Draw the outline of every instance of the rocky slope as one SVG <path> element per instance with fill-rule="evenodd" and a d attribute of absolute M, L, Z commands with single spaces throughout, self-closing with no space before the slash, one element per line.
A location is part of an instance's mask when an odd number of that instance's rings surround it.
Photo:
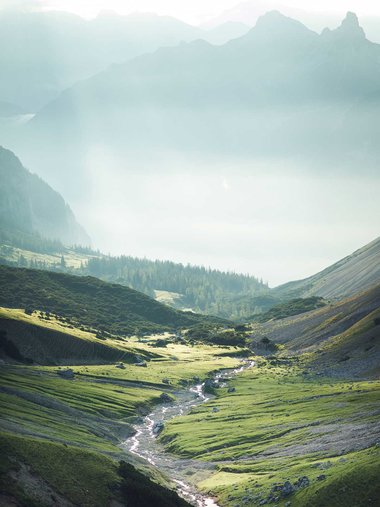
<path fill-rule="evenodd" d="M 274 289 L 273 293 L 279 296 L 295 295 L 303 297 L 314 296 L 320 296 L 326 298 L 340 298 L 352 295 L 359 291 L 367 289 L 380 282 L 380 237 L 317 274 L 303 280 L 290 282 Z"/>

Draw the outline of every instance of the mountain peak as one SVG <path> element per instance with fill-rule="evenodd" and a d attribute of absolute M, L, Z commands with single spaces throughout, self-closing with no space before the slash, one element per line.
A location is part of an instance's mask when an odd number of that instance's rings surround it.
<path fill-rule="evenodd" d="M 356 14 L 354 12 L 348 11 L 345 18 L 342 22 L 342 26 L 348 27 L 351 28 L 358 28 L 360 27 L 358 18 Z"/>
<path fill-rule="evenodd" d="M 256 27 L 260 26 L 277 25 L 284 25 L 289 23 L 294 24 L 292 23 L 302 24 L 286 16 L 277 10 L 272 10 L 267 12 L 258 18 L 256 25 Z"/>
<path fill-rule="evenodd" d="M 365 33 L 363 29 L 360 25 L 357 15 L 355 13 L 348 11 L 345 18 L 342 22 L 340 26 L 336 31 L 340 33 L 341 35 L 350 37 L 350 38 L 354 37 L 360 39 L 365 39 Z"/>
<path fill-rule="evenodd" d="M 260 17 L 259 17 L 255 26 L 250 32 L 257 34 L 269 40 L 277 39 L 291 38 L 291 39 L 306 35 L 315 34 L 300 22 L 283 14 L 277 10 L 272 10 Z"/>

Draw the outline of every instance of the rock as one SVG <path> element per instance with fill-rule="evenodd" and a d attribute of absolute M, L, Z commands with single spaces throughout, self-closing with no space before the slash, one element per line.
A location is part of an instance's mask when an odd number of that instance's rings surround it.
<path fill-rule="evenodd" d="M 326 475 L 322 474 L 318 476 L 317 477 L 317 481 L 321 481 L 326 479 Z"/>
<path fill-rule="evenodd" d="M 291 506 L 291 502 L 289 501 L 287 502 L 286 502 L 284 507 L 290 507 Z"/>
<path fill-rule="evenodd" d="M 72 369 L 69 368 L 64 370 L 59 370 L 58 369 L 57 374 L 66 379 L 73 379 L 75 376 L 74 372 Z"/>
<path fill-rule="evenodd" d="M 152 344 L 153 347 L 162 348 L 166 348 L 169 342 L 166 340 L 162 339 L 158 339 L 153 343 Z"/>
<path fill-rule="evenodd" d="M 215 412 L 219 412 L 219 408 L 215 407 L 213 407 L 212 412 L 217 413 Z"/>
<path fill-rule="evenodd" d="M 134 366 L 141 367 L 145 367 L 145 368 L 147 367 L 147 363 L 145 361 L 141 361 L 143 362 L 135 363 Z"/>
<path fill-rule="evenodd" d="M 228 389 L 228 393 L 231 393 L 236 392 L 236 388 L 234 387 L 229 387 Z"/>
<path fill-rule="evenodd" d="M 204 388 L 207 392 L 208 389 L 214 389 L 219 388 L 219 384 L 218 381 L 212 379 L 208 379 L 205 381 Z"/>
<path fill-rule="evenodd" d="M 302 476 L 304 477 L 300 477 L 294 485 L 297 489 L 301 489 L 309 486 L 310 482 L 309 478 L 306 476 Z"/>
<path fill-rule="evenodd" d="M 116 364 L 115 367 L 121 369 L 125 369 L 125 365 L 122 363 L 118 363 L 120 364 Z"/>
<path fill-rule="evenodd" d="M 160 398 L 160 401 L 164 403 L 169 403 L 173 402 L 173 399 L 166 393 L 162 393 L 159 398 Z"/>
<path fill-rule="evenodd" d="M 281 494 L 284 498 L 285 497 L 289 496 L 294 493 L 295 489 L 290 482 L 291 481 L 285 481 L 285 482 L 282 487 Z"/>
<path fill-rule="evenodd" d="M 159 421 L 154 423 L 153 428 L 152 430 L 154 435 L 158 435 L 159 434 L 163 431 L 164 427 L 165 426 L 163 421 Z"/>
<path fill-rule="evenodd" d="M 162 383 L 166 384 L 170 384 L 170 380 L 167 378 L 163 378 L 162 381 Z"/>

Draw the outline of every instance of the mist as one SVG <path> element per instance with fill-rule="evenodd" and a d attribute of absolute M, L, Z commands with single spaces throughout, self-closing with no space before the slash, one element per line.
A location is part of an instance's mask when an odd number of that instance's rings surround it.
<path fill-rule="evenodd" d="M 272 286 L 311 275 L 376 237 L 378 230 L 380 180 L 353 174 L 343 180 L 339 174 L 304 174 L 299 168 L 267 161 L 259 161 L 240 166 L 220 163 L 204 165 L 173 161 L 166 155 L 167 164 L 165 168 L 153 164 L 145 171 L 141 167 L 135 171 L 103 149 L 96 149 L 88 159 L 88 167 L 96 182 L 85 199 L 75 202 L 74 209 L 81 222 L 85 224 L 95 244 L 107 253 L 172 260 L 251 274 L 263 278 Z M 108 177 L 111 166 L 113 178 Z"/>
<path fill-rule="evenodd" d="M 75 72 L 68 75 L 69 66 L 56 64 L 44 79 L 55 83 L 46 96 L 35 81 L 26 101 L 33 113 L 3 117 L 0 126 L 2 143 L 16 152 L 27 168 L 41 176 L 65 197 L 92 239 L 93 246 L 107 253 L 170 260 L 253 274 L 274 285 L 312 275 L 378 236 L 380 175 L 378 169 L 380 154 L 378 147 L 380 99 L 378 91 L 380 46 L 368 40 L 355 14 L 349 13 L 338 28 L 319 34 L 277 11 L 264 15 L 249 33 L 217 47 L 203 40 L 178 43 L 181 36 L 190 41 L 200 35 L 187 25 L 146 15 L 121 20 L 115 15 L 102 17 L 86 27 L 98 43 L 102 40 L 97 30 L 118 25 L 97 65 L 118 61 L 100 71 L 89 56 L 90 44 L 74 61 L 86 61 L 88 65 L 81 77 Z M 156 29 L 140 48 L 134 37 L 142 30 L 141 37 L 153 25 Z M 64 26 L 83 26 L 84 20 L 64 18 Z M 67 63 L 76 44 L 66 46 L 63 61 Z M 2 85 L 10 94 L 18 92 L 10 80 Z M 51 26 L 63 26 L 58 15 Z M 64 32 L 55 44 L 64 46 Z M 121 64 L 123 47 L 130 48 Z M 129 26 L 128 38 L 120 27 Z M 49 27 L 51 14 L 44 18 Z"/>

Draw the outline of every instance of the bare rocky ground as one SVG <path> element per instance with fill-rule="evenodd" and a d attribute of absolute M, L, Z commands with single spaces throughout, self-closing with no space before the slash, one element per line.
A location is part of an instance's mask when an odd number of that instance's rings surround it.
<path fill-rule="evenodd" d="M 309 429 L 309 434 L 305 437 L 305 441 L 299 444 L 286 446 L 286 448 L 274 446 L 268 447 L 265 451 L 260 454 L 255 456 L 256 459 L 271 457 L 288 457 L 308 455 L 314 453 L 341 455 L 354 451 L 357 451 L 368 448 L 380 442 L 380 426 L 378 422 L 358 423 L 349 423 L 342 424 L 338 422 L 334 424 L 315 425 Z"/>

